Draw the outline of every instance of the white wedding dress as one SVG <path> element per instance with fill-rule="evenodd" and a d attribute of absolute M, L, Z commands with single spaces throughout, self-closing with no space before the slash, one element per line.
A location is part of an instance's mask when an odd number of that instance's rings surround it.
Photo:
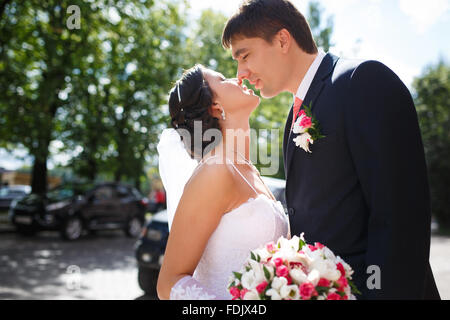
<path fill-rule="evenodd" d="M 239 272 L 250 255 L 250 251 L 258 248 L 270 242 L 275 242 L 281 237 L 288 237 L 290 231 L 288 218 L 281 203 L 268 197 L 264 194 L 259 194 L 231 161 L 228 163 L 234 168 L 255 193 L 255 197 L 250 199 L 242 205 L 223 216 L 217 228 L 211 236 L 195 271 L 192 277 L 185 277 L 176 283 L 171 291 L 170 300 L 230 300 L 232 297 L 228 291 L 228 281 L 233 271 Z"/>

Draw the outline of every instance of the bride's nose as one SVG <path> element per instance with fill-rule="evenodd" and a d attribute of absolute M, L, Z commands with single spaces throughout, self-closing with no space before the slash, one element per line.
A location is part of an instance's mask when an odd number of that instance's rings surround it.
<path fill-rule="evenodd" d="M 231 80 L 237 84 L 237 85 L 242 86 L 243 83 L 242 80 L 241 80 L 237 78 L 231 78 L 233 79 L 229 79 Z"/>

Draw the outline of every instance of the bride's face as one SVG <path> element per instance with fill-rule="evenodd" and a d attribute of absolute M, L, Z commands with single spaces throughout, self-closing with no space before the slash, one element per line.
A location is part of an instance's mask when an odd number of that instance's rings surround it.
<path fill-rule="evenodd" d="M 205 79 L 208 83 L 214 93 L 214 102 L 222 108 L 225 112 L 227 117 L 235 115 L 240 116 L 249 116 L 258 106 L 260 102 L 260 98 L 250 89 L 243 85 L 244 86 L 239 85 L 238 79 L 226 79 L 222 74 L 206 68 L 203 73 Z"/>

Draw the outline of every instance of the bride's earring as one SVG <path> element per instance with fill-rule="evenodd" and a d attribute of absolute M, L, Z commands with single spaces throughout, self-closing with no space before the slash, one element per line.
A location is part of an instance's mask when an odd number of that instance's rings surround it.
<path fill-rule="evenodd" d="M 223 109 L 221 116 L 222 114 L 222 118 L 225 122 L 226 118 L 225 111 Z"/>

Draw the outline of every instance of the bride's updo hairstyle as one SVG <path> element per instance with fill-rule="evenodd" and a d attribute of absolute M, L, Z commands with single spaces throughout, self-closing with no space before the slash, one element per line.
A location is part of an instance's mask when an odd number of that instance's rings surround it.
<path fill-rule="evenodd" d="M 176 129 L 180 135 L 191 158 L 196 159 L 201 159 L 205 153 L 205 149 L 210 148 L 211 143 L 218 144 L 217 138 L 215 139 L 203 141 L 204 133 L 210 129 L 217 129 L 220 133 L 219 119 L 212 116 L 210 112 L 213 102 L 214 93 L 205 79 L 203 74 L 204 66 L 197 64 L 192 68 L 184 72 L 181 78 L 170 92 L 169 99 L 169 108 L 172 127 Z M 199 138 L 201 132 L 201 143 L 194 138 L 196 134 Z M 194 126 L 200 132 L 194 132 Z M 189 134 L 188 139 L 185 134 Z"/>

